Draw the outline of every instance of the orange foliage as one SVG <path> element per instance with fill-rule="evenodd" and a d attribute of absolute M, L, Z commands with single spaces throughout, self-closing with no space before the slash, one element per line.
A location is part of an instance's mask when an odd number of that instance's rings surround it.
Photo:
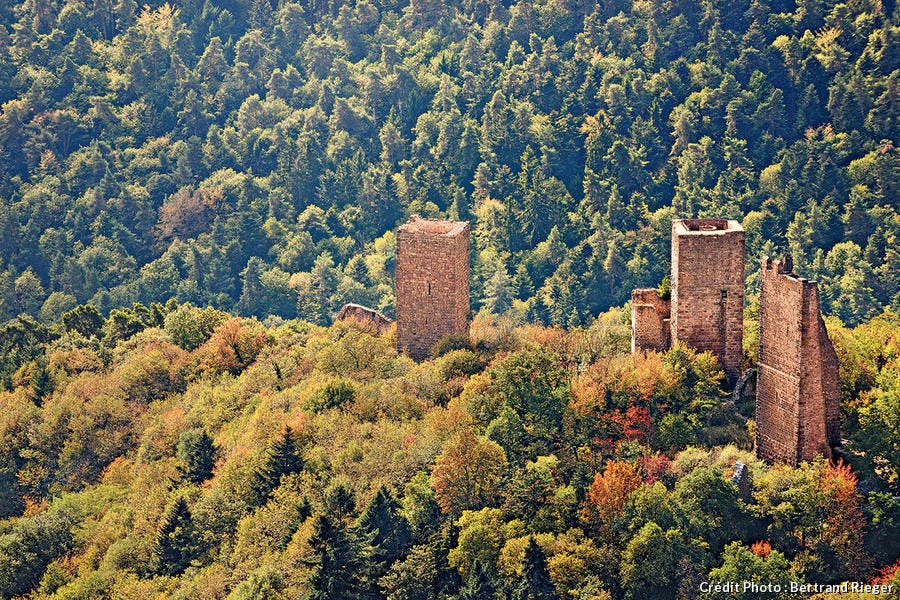
<path fill-rule="evenodd" d="M 236 317 L 224 322 L 218 326 L 211 337 L 198 351 L 201 356 L 201 366 L 206 369 L 221 371 L 228 371 L 236 375 L 254 361 L 266 343 L 266 334 L 261 328 L 245 326 L 241 319 Z"/>
<path fill-rule="evenodd" d="M 26 518 L 42 513 L 47 508 L 48 504 L 47 500 L 42 498 L 35 498 L 28 496 L 23 496 L 24 504 L 25 504 L 22 516 Z"/>
<path fill-rule="evenodd" d="M 596 525 L 602 523 L 607 524 L 613 519 L 621 514 L 629 495 L 642 484 L 643 480 L 637 467 L 627 462 L 609 460 L 602 475 L 596 474 L 588 492 L 582 516 L 582 520 L 587 524 Z"/>
<path fill-rule="evenodd" d="M 633 403 L 649 406 L 658 398 L 665 397 L 677 384 L 676 378 L 665 366 L 662 355 L 655 353 L 637 353 L 628 355 L 605 358 L 595 363 L 582 374 L 572 385 L 572 408 L 581 415 L 597 415 L 610 408 L 610 404 L 621 406 Z"/>
<path fill-rule="evenodd" d="M 750 549 L 753 554 L 762 558 L 766 558 L 772 552 L 772 548 L 769 542 L 764 540 L 760 540 L 752 544 Z"/>
<path fill-rule="evenodd" d="M 827 525 L 825 540 L 842 559 L 844 563 L 853 569 L 857 575 L 864 573 L 870 561 L 863 548 L 863 532 L 865 525 L 865 518 L 861 509 L 862 497 L 857 487 L 857 477 L 850 466 L 840 461 L 836 464 L 830 465 L 824 469 L 822 486 L 831 500 L 825 507 L 825 521 Z"/>

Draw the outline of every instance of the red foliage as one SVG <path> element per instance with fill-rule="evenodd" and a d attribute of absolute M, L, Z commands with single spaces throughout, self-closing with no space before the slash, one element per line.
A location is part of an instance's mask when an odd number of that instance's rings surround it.
<path fill-rule="evenodd" d="M 645 456 L 640 458 L 638 463 L 644 474 L 644 482 L 650 484 L 659 480 L 661 476 L 669 472 L 671 462 L 664 454 L 658 454 L 651 456 Z"/>
<path fill-rule="evenodd" d="M 881 569 L 878 576 L 872 579 L 870 583 L 874 585 L 887 585 L 895 582 L 895 580 L 900 580 L 900 558 L 892 564 Z"/>

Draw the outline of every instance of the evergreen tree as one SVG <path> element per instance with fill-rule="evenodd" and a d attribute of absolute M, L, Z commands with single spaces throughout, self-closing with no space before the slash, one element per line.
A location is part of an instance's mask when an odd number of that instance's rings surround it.
<path fill-rule="evenodd" d="M 490 574 L 484 564 L 480 559 L 476 559 L 473 563 L 467 579 L 458 596 L 458 600 L 494 600 L 497 596 L 497 589 Z"/>
<path fill-rule="evenodd" d="M 85 337 L 99 336 L 104 320 L 95 306 L 91 304 L 87 304 L 78 306 L 62 315 L 62 322 L 67 331 L 76 331 Z"/>
<path fill-rule="evenodd" d="M 361 546 L 353 534 L 340 522 L 326 515 L 319 515 L 316 519 L 310 544 L 317 558 L 317 565 L 309 581 L 310 588 L 306 600 L 358 600 L 361 596 L 361 589 L 359 577 L 364 567 L 364 558 Z"/>
<path fill-rule="evenodd" d="M 407 519 L 400 514 L 400 505 L 391 495 L 383 485 L 357 521 L 357 530 L 368 539 L 371 548 L 368 572 L 369 581 L 367 583 L 371 589 L 377 589 L 378 581 L 402 555 L 408 551 L 412 541 L 411 530 Z"/>
<path fill-rule="evenodd" d="M 179 497 L 164 516 L 161 522 L 152 551 L 151 560 L 151 569 L 155 574 L 173 576 L 182 573 L 189 564 L 193 554 L 192 519 L 187 503 L 183 497 Z"/>
<path fill-rule="evenodd" d="M 520 600 L 557 600 L 559 596 L 550 578 L 545 554 L 532 536 L 525 551 L 525 573 L 515 593 L 515 599 Z"/>
<path fill-rule="evenodd" d="M 263 464 L 255 470 L 250 485 L 253 505 L 259 506 L 265 503 L 272 491 L 278 487 L 282 476 L 302 470 L 302 459 L 296 448 L 291 427 L 286 427 L 283 433 L 269 447 Z"/>
<path fill-rule="evenodd" d="M 205 430 L 190 430 L 182 433 L 178 443 L 178 456 L 187 463 L 182 468 L 182 473 L 187 480 L 194 483 L 201 483 L 210 477 L 214 468 L 217 450 L 212 439 Z"/>
<path fill-rule="evenodd" d="M 54 383 L 49 370 L 44 362 L 39 362 L 32 380 L 32 398 L 39 407 L 46 396 L 53 392 Z"/>

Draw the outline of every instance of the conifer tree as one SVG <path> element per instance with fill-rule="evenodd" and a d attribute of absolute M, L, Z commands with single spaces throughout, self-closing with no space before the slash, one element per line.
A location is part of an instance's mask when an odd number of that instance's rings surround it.
<path fill-rule="evenodd" d="M 193 554 L 192 519 L 187 503 L 183 497 L 179 497 L 172 506 L 165 514 L 161 522 L 152 551 L 151 560 L 151 567 L 154 574 L 173 576 L 182 573 L 189 564 Z"/>
<path fill-rule="evenodd" d="M 182 473 L 187 480 L 193 483 L 200 483 L 211 477 L 214 466 L 217 450 L 212 439 L 205 430 L 191 430 L 183 433 L 180 437 L 178 445 L 178 455 L 187 463 L 182 468 Z"/>
<path fill-rule="evenodd" d="M 460 591 L 458 600 L 494 600 L 497 596 L 497 589 L 490 574 L 481 560 L 476 559 L 473 563 L 465 584 Z"/>
<path fill-rule="evenodd" d="M 270 446 L 263 464 L 254 473 L 250 484 L 253 505 L 259 506 L 265 503 L 272 491 L 278 487 L 282 476 L 298 472 L 302 469 L 302 459 L 296 448 L 291 427 L 286 427 L 282 435 L 273 442 Z"/>
<path fill-rule="evenodd" d="M 368 566 L 368 587 L 376 590 L 378 581 L 402 555 L 408 551 L 412 541 L 411 530 L 407 519 L 399 513 L 400 505 L 391 495 L 383 485 L 357 521 L 357 528 L 360 534 L 368 539 L 371 550 Z"/>
<path fill-rule="evenodd" d="M 559 596 L 550 578 L 545 554 L 532 536 L 525 551 L 525 573 L 515 593 L 516 600 L 558 600 Z"/>
<path fill-rule="evenodd" d="M 317 558 L 317 565 L 309 581 L 309 590 L 306 600 L 357 600 L 362 596 L 359 576 L 364 567 L 364 553 L 358 540 L 342 523 L 326 515 L 319 515 L 315 521 L 313 535 L 310 540 L 310 544 Z"/>

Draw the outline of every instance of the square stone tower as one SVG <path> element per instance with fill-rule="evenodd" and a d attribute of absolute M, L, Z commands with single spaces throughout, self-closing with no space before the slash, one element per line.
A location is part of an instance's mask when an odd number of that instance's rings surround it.
<path fill-rule="evenodd" d="M 739 376 L 742 354 L 744 286 L 744 232 L 738 221 L 721 219 L 688 219 L 673 221 L 672 233 L 671 286 L 671 310 L 670 325 L 672 343 L 680 341 L 698 351 L 710 351 L 718 357 L 729 380 L 734 382 Z"/>
<path fill-rule="evenodd" d="M 398 347 L 417 360 L 426 357 L 433 344 L 448 334 L 467 334 L 469 319 L 469 276 L 470 270 L 469 247 L 469 222 L 429 220 L 415 216 L 399 227 L 397 236 L 396 301 Z"/>
<path fill-rule="evenodd" d="M 783 462 L 793 465 L 821 456 L 831 457 L 831 449 L 840 443 L 838 360 L 820 313 L 819 297 L 816 283 L 793 275 L 790 256 L 776 263 L 767 257 L 763 259 L 760 274 L 760 339 L 756 407 L 757 433 L 757 456 L 771 462 Z"/>

